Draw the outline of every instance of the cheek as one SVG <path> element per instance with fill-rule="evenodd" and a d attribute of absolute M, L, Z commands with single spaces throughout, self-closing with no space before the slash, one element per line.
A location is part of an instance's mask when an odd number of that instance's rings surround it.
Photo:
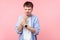
<path fill-rule="evenodd" d="M 29 12 L 32 12 L 32 10 L 29 10 Z"/>
<path fill-rule="evenodd" d="M 27 12 L 27 10 L 24 11 Z"/>

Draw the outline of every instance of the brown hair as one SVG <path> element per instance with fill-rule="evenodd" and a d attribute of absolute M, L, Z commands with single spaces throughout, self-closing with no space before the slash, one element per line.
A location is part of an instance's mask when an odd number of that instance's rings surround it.
<path fill-rule="evenodd" d="M 29 1 L 26 1 L 23 6 L 23 7 L 27 6 L 25 7 L 32 7 L 33 9 L 33 3 Z"/>

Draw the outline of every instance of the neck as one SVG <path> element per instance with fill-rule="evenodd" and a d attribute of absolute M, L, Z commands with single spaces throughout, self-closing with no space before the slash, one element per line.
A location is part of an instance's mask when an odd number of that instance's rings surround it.
<path fill-rule="evenodd" d="M 27 15 L 25 16 L 31 17 L 32 15 L 33 14 L 29 15 Z"/>
<path fill-rule="evenodd" d="M 33 15 L 32 14 L 28 15 L 24 14 L 29 17 Z"/>

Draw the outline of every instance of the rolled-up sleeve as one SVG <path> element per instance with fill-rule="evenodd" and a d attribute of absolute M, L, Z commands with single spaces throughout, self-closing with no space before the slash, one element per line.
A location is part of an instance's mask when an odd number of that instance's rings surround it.
<path fill-rule="evenodd" d="M 18 28 L 21 23 L 21 21 L 22 17 L 20 15 L 16 24 L 16 31 L 18 34 L 22 34 L 22 30 L 19 32 L 18 33 Z"/>
<path fill-rule="evenodd" d="M 36 18 L 35 16 L 34 27 L 36 31 L 36 32 L 32 34 L 37 35 L 38 35 L 38 34 L 40 30 L 40 26 L 38 20 L 37 16 Z"/>

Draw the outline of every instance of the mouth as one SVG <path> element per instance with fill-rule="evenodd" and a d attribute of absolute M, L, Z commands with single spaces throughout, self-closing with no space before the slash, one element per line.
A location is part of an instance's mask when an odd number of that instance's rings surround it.
<path fill-rule="evenodd" d="M 29 13 L 31 12 L 27 12 L 25 13 Z"/>

